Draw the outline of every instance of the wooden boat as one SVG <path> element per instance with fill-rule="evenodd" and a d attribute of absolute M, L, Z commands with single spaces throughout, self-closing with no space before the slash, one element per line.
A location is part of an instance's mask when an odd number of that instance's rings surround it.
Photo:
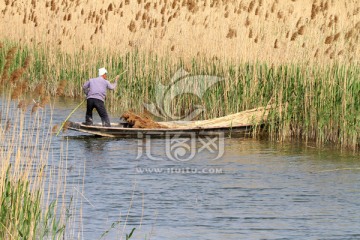
<path fill-rule="evenodd" d="M 131 128 L 125 127 L 117 123 L 112 123 L 110 127 L 104 127 L 100 124 L 95 124 L 90 126 L 79 122 L 69 122 L 67 129 L 98 136 L 107 137 L 139 138 L 148 135 L 156 137 L 165 137 L 170 135 L 183 136 L 189 136 L 193 134 L 195 136 L 214 135 L 223 134 L 228 137 L 250 136 L 253 131 L 254 126 L 249 125 L 229 127 L 209 127 L 201 128 L 203 127 L 187 128 L 176 128 L 172 129 L 166 128 L 156 128 L 158 129 L 150 128 Z"/>
<path fill-rule="evenodd" d="M 99 136 L 108 137 L 138 138 L 148 135 L 156 137 L 165 137 L 170 135 L 183 136 L 187 136 L 191 135 L 196 136 L 225 134 L 224 136 L 229 137 L 250 136 L 255 129 L 262 129 L 268 114 L 269 107 L 258 108 L 241 112 L 223 117 L 213 119 L 198 121 L 179 121 L 155 122 L 163 127 L 148 128 L 144 127 L 131 127 L 127 121 L 121 121 L 118 123 L 112 123 L 110 127 L 104 127 L 102 124 L 86 125 L 80 122 L 68 122 L 66 129 Z"/>

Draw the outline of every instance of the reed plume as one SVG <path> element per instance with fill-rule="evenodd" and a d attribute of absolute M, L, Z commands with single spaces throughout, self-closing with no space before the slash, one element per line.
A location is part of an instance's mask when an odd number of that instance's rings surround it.
<path fill-rule="evenodd" d="M 45 88 L 43 84 L 41 83 L 40 83 L 35 87 L 34 92 L 39 96 L 40 96 L 44 95 L 45 91 Z"/>
<path fill-rule="evenodd" d="M 59 128 L 58 124 L 56 124 L 52 127 L 52 131 L 50 131 L 54 134 L 56 134 L 58 132 L 58 128 Z"/>
<path fill-rule="evenodd" d="M 5 127 L 4 131 L 7 132 L 9 131 L 12 125 L 10 121 L 10 119 L 7 119 L 5 126 Z"/>
<path fill-rule="evenodd" d="M 64 91 L 67 84 L 67 81 L 66 80 L 62 80 L 61 82 L 60 80 L 60 83 L 56 91 L 56 95 L 58 96 L 62 96 L 64 95 Z"/>
<path fill-rule="evenodd" d="M 51 96 L 47 95 L 42 97 L 41 98 L 39 105 L 40 107 L 44 108 L 50 101 L 50 97 Z"/>
<path fill-rule="evenodd" d="M 24 112 L 25 112 L 29 104 L 29 101 L 25 100 L 20 100 L 17 107 L 23 111 Z"/>
<path fill-rule="evenodd" d="M 5 63 L 2 76 L 1 79 L 1 83 L 6 83 L 9 77 L 9 70 L 11 65 L 14 58 L 15 53 L 17 50 L 17 48 L 15 47 L 11 47 L 13 48 L 9 49 L 5 58 Z"/>
<path fill-rule="evenodd" d="M 31 110 L 31 114 L 33 114 L 37 112 L 37 111 L 40 107 L 40 103 L 39 102 L 35 102 Z"/>
<path fill-rule="evenodd" d="M 236 29 L 230 28 L 229 28 L 226 38 L 233 39 L 231 38 L 236 38 L 237 37 L 237 33 Z"/>
<path fill-rule="evenodd" d="M 15 83 L 26 71 L 30 65 L 30 58 L 28 55 L 25 60 L 23 66 L 13 71 L 10 77 L 10 83 Z"/>

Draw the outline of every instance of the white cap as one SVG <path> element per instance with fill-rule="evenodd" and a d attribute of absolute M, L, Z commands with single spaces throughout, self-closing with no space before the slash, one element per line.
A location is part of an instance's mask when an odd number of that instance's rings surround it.
<path fill-rule="evenodd" d="M 105 74 L 107 74 L 107 70 L 104 68 L 100 68 L 99 71 L 99 76 L 101 76 Z"/>

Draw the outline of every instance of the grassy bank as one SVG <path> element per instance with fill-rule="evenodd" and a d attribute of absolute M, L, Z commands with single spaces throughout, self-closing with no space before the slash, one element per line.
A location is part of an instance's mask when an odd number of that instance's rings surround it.
<path fill-rule="evenodd" d="M 158 57 L 150 53 L 134 51 L 121 55 L 107 54 L 96 51 L 68 55 L 64 53 L 49 52 L 39 47 L 31 48 L 4 43 L 0 51 L 0 67 L 2 74 L 2 88 L 12 92 L 12 98 L 21 100 L 26 92 L 36 93 L 36 97 L 45 102 L 49 96 L 60 96 L 82 98 L 81 86 L 89 78 L 97 75 L 96 69 L 105 65 L 110 73 L 110 78 L 123 71 L 128 70 L 121 78 L 117 90 L 108 96 L 107 103 L 109 108 L 113 114 L 119 114 L 130 109 L 136 112 L 144 112 L 143 103 L 156 102 L 156 86 L 160 82 L 166 87 L 175 73 L 180 69 L 187 71 L 191 76 L 206 75 L 222 77 L 224 80 L 211 87 L 201 98 L 188 94 L 178 95 L 171 103 L 171 112 L 177 115 L 186 114 L 200 105 L 207 109 L 197 118 L 206 119 L 221 116 L 272 103 L 275 107 L 268 122 L 268 128 L 271 139 L 282 140 L 289 138 L 316 141 L 319 145 L 329 143 L 336 144 L 341 147 L 354 149 L 358 148 L 360 129 L 360 108 L 359 104 L 360 92 L 360 69 L 357 65 L 347 64 L 312 65 L 301 63 L 272 65 L 267 63 L 253 63 L 224 61 L 217 59 L 210 59 L 199 57 L 189 60 Z"/>

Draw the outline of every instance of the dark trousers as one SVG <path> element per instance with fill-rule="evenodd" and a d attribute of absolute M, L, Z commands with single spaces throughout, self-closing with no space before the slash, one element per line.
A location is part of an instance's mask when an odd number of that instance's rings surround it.
<path fill-rule="evenodd" d="M 104 102 L 98 99 L 90 98 L 88 99 L 87 100 L 87 107 L 85 123 L 87 125 L 91 125 L 93 124 L 93 120 L 92 113 L 94 108 L 96 109 L 98 113 L 101 118 L 103 126 L 109 127 L 110 126 L 110 122 L 105 106 Z"/>

